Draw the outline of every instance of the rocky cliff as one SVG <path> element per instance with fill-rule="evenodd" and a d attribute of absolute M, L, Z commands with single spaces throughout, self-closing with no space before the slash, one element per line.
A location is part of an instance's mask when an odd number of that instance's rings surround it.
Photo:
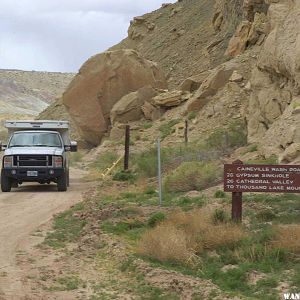
<path fill-rule="evenodd" d="M 111 138 L 119 139 L 124 123 L 140 120 L 140 125 L 146 120 L 155 121 L 152 132 L 162 123 L 174 118 L 183 120 L 192 113 L 195 115 L 190 131 L 190 139 L 197 140 L 203 138 L 219 127 L 225 127 L 233 120 L 238 120 L 247 126 L 249 143 L 257 143 L 260 155 L 269 156 L 275 154 L 283 162 L 295 161 L 300 153 L 299 114 L 300 100 L 299 91 L 300 2 L 290 0 L 225 0 L 207 1 L 181 0 L 174 4 L 164 4 L 159 10 L 136 18 L 132 21 L 128 31 L 128 37 L 109 51 L 88 61 L 69 87 L 64 97 L 64 102 L 81 131 L 83 138 L 95 144 L 99 142 L 105 131 L 111 129 Z M 100 58 L 119 53 L 133 49 L 141 61 L 154 61 L 168 81 L 168 90 L 160 90 L 154 84 L 152 92 L 138 91 L 148 83 L 133 87 L 131 80 L 139 82 L 139 76 L 132 76 L 128 89 L 114 85 L 116 97 L 106 97 L 111 86 L 110 79 L 103 82 L 101 72 L 108 73 L 113 61 Z M 89 104 L 89 111 L 84 107 L 79 110 L 86 98 L 97 100 L 100 108 Z M 85 126 L 94 119 L 98 128 L 95 132 Z M 177 141 L 176 130 L 166 140 Z M 119 83 L 127 80 L 119 76 L 113 71 L 112 78 L 118 77 Z M 89 89 L 90 85 L 98 88 Z"/>
<path fill-rule="evenodd" d="M 248 118 L 249 140 L 254 142 L 258 142 L 264 139 L 263 149 L 265 153 L 280 155 L 282 161 L 288 162 L 295 160 L 300 152 L 299 141 L 300 143 L 300 133 L 299 129 L 300 121 L 299 115 L 300 99 L 300 1 L 267 1 L 270 5 L 268 12 L 268 19 L 270 28 L 270 32 L 262 48 L 257 64 L 253 70 L 251 81 L 251 89 L 252 91 L 249 104 L 249 114 Z"/>

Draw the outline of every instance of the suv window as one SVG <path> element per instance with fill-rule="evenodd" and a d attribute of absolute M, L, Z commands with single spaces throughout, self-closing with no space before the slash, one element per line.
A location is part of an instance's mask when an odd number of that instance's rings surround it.
<path fill-rule="evenodd" d="M 62 146 L 61 140 L 58 133 L 38 132 L 18 132 L 20 133 L 15 133 L 12 137 L 9 144 L 9 147 L 62 147 Z"/>

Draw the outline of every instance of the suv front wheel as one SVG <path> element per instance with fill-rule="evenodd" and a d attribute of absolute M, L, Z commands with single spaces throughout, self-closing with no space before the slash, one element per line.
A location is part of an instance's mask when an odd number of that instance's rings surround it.
<path fill-rule="evenodd" d="M 63 192 L 67 191 L 67 175 L 65 172 L 60 178 L 59 176 L 57 183 L 57 187 L 58 191 Z"/>
<path fill-rule="evenodd" d="M 12 183 L 10 179 L 10 178 L 7 177 L 2 174 L 1 175 L 1 188 L 2 192 L 10 192 L 12 187 Z"/>

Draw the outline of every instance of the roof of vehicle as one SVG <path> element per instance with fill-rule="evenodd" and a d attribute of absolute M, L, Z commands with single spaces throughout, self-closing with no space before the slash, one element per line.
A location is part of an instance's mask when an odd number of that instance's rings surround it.
<path fill-rule="evenodd" d="M 61 129 L 68 130 L 69 128 L 69 122 L 67 121 L 47 120 L 19 120 L 10 120 L 5 122 L 5 127 L 9 129 L 54 129 L 56 130 Z"/>

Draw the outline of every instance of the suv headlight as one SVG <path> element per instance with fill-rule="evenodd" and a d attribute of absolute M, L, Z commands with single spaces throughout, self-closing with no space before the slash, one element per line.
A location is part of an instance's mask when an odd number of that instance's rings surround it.
<path fill-rule="evenodd" d="M 62 168 L 63 166 L 63 158 L 60 156 L 54 156 L 53 159 L 53 164 L 54 168 Z"/>
<path fill-rule="evenodd" d="M 12 168 L 13 166 L 13 156 L 4 156 L 3 161 L 3 167 L 6 168 Z"/>

